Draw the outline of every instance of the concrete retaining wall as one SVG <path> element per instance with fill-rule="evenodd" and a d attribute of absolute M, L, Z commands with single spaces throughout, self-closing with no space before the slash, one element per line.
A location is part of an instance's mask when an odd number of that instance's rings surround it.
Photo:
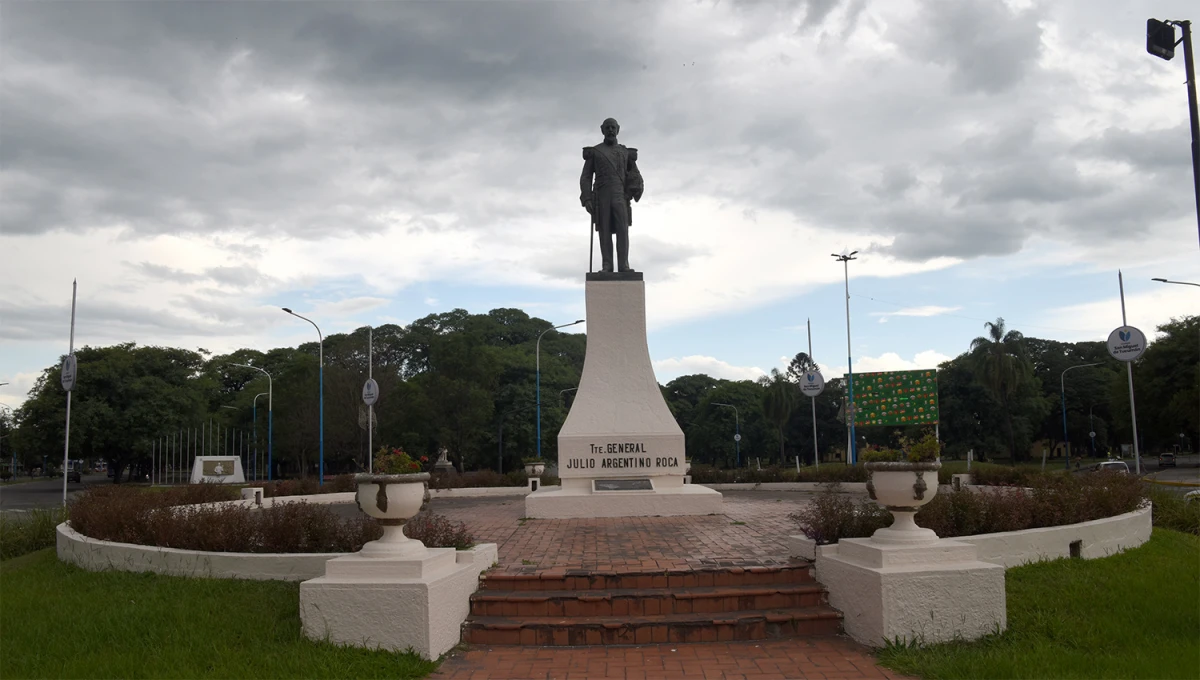
<path fill-rule="evenodd" d="M 1139 510 L 1112 517 L 1076 524 L 970 536 L 952 537 L 954 541 L 973 544 L 977 547 L 978 560 L 1007 567 L 1071 556 L 1071 543 L 1080 540 L 1080 557 L 1087 559 L 1099 558 L 1142 545 L 1150 538 L 1152 527 L 1151 507 L 1147 505 Z M 788 537 L 789 554 L 814 560 L 825 546 L 816 546 L 814 542 L 802 535 Z"/>
<path fill-rule="evenodd" d="M 59 559 L 90 571 L 112 570 L 138 572 L 149 572 L 179 576 L 260 580 L 304 581 L 324 575 L 326 561 L 349 553 L 224 553 L 187 550 L 104 541 L 83 536 L 64 523 L 57 527 L 57 554 Z"/>

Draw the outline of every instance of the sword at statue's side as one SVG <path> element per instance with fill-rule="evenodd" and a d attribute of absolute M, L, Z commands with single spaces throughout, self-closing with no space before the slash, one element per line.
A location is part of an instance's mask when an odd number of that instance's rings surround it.
<path fill-rule="evenodd" d="M 593 272 L 595 236 L 595 219 L 593 211 L 589 211 L 589 273 Z"/>

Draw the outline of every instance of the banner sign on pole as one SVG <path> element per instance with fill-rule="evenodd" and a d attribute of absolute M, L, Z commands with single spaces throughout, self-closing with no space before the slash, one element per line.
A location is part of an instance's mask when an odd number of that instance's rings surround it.
<path fill-rule="evenodd" d="M 855 426 L 899 426 L 933 424 L 939 424 L 937 372 L 932 370 L 902 371 L 854 374 L 854 399 L 851 408 Z"/>

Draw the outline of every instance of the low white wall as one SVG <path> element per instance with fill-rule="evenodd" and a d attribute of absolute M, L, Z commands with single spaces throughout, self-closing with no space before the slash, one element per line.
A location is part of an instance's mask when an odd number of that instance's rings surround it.
<path fill-rule="evenodd" d="M 90 571 L 112 570 L 155 573 L 178 576 L 264 580 L 303 581 L 324 575 L 326 561 L 349 553 L 226 553 L 166 548 L 105 541 L 86 537 L 64 523 L 57 527 L 57 554 L 59 559 Z"/>
<path fill-rule="evenodd" d="M 970 536 L 953 537 L 952 540 L 976 545 L 979 560 L 1007 567 L 1070 556 L 1070 543 L 1081 540 L 1081 557 L 1087 559 L 1099 558 L 1142 545 L 1150 538 L 1152 530 L 1151 506 L 1147 505 L 1138 510 L 1120 515 L 1076 524 Z M 787 537 L 790 555 L 814 559 L 819 557 L 824 546 L 817 546 L 803 535 Z"/>
<path fill-rule="evenodd" d="M 1088 559 L 1103 557 L 1141 545 L 1150 539 L 1152 528 L 1151 506 L 1147 505 L 1139 510 L 1112 517 L 1077 524 L 971 536 L 955 537 L 954 540 L 977 545 L 979 560 L 1010 567 L 1038 561 L 1070 556 L 1070 544 L 1077 540 L 1081 541 L 1081 557 Z"/>

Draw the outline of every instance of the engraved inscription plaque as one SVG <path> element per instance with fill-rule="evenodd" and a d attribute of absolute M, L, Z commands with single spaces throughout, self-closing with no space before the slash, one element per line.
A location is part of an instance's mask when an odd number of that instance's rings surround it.
<path fill-rule="evenodd" d="M 636 478 L 634 479 L 598 479 L 594 480 L 593 488 L 595 492 L 612 491 L 653 491 L 654 488 L 650 478 Z"/>

